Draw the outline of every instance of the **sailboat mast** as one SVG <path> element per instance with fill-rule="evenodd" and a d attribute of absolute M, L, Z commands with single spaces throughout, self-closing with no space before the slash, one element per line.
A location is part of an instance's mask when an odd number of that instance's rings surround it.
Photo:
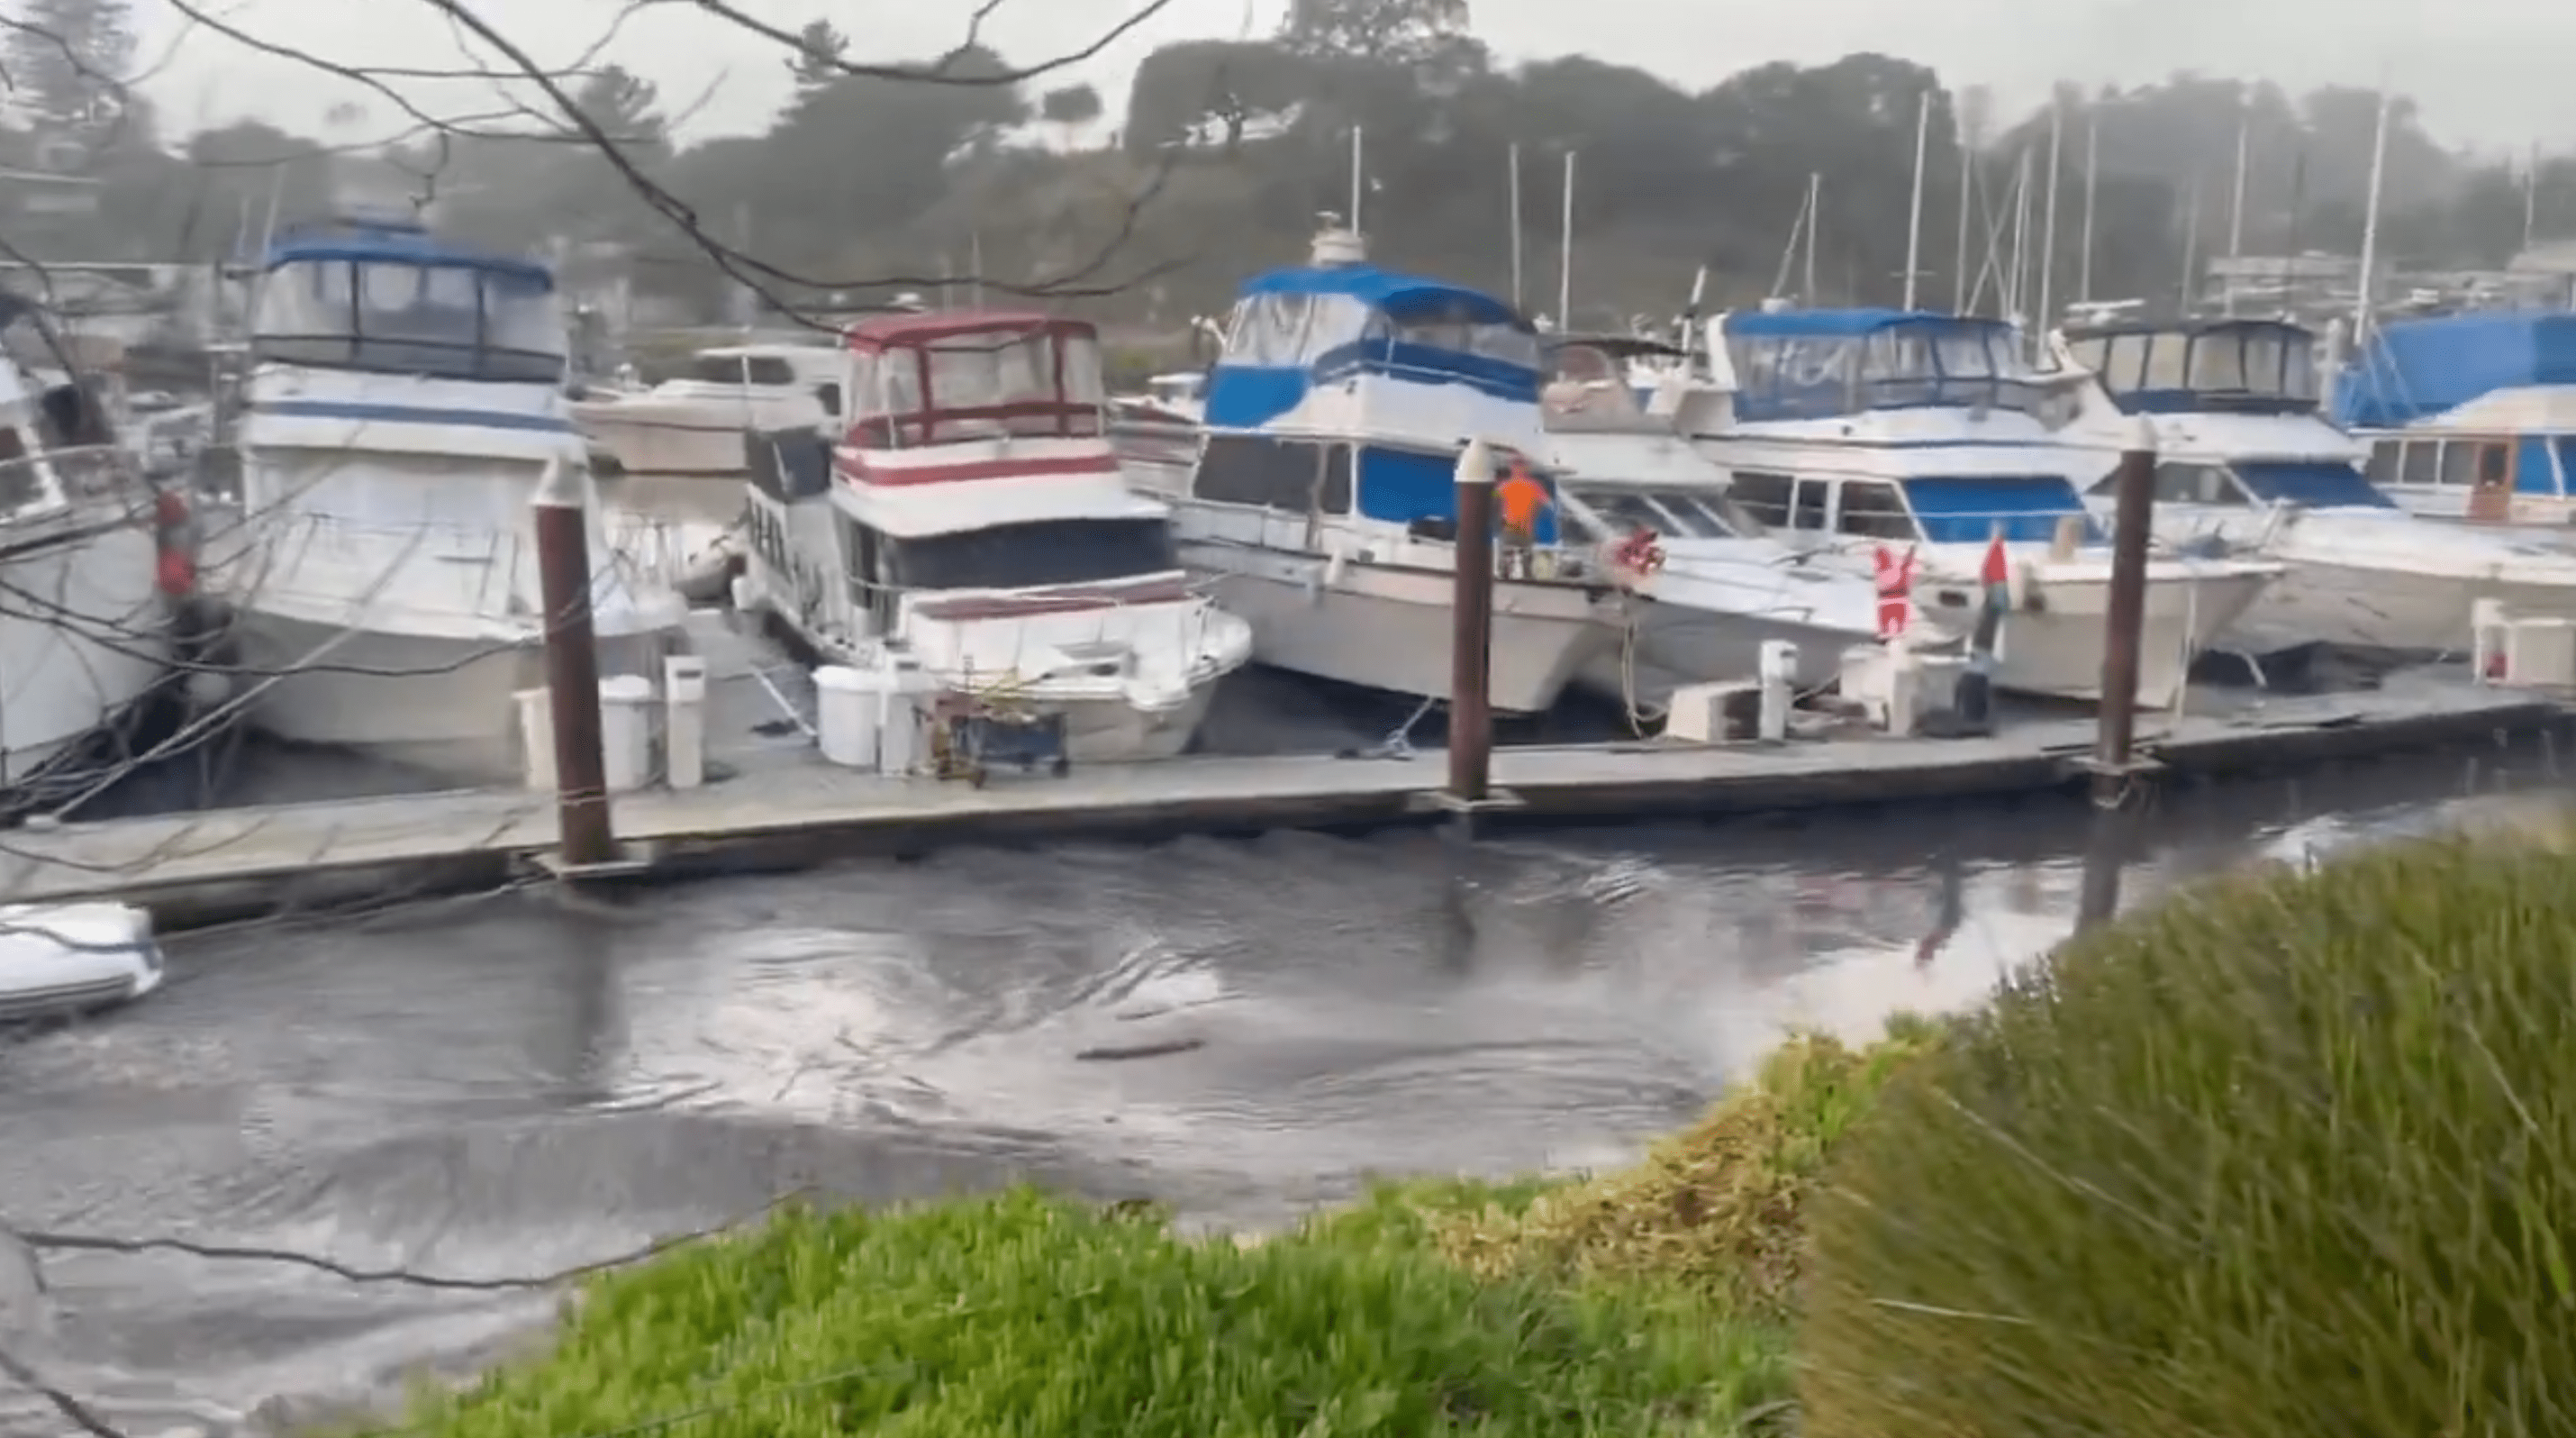
<path fill-rule="evenodd" d="M 2053 284 L 2057 241 L 2064 124 L 2063 104 L 2052 105 L 2047 178 L 2038 281 L 2037 304 L 2032 320 L 2032 341 L 2052 324 Z"/>
<path fill-rule="evenodd" d="M 1954 313 L 1964 315 L 1968 312 L 1971 296 L 1970 249 L 1973 219 L 1976 208 L 1976 151 L 1966 135 L 1954 131 L 1960 155 L 1958 194 L 1958 213 Z"/>
<path fill-rule="evenodd" d="M 2390 128 L 2392 107 L 2390 93 L 2383 85 L 2375 129 L 2374 146 L 2367 190 L 2365 231 L 2362 240 L 2357 288 L 2350 340 L 2355 347 L 2361 343 L 2370 317 L 2375 290 L 2374 282 L 2378 233 L 2384 188 L 2386 154 Z"/>
<path fill-rule="evenodd" d="M 1515 141 L 1509 148 L 1510 261 L 1512 302 L 1516 311 L 1524 309 L 1525 267 L 1525 219 L 1521 183 L 1521 147 Z"/>
<path fill-rule="evenodd" d="M 1821 172 L 1811 172 L 1806 207 L 1807 221 L 1804 239 L 1804 248 L 1802 304 L 1812 307 L 1818 303 L 1817 276 L 1817 235 L 1820 217 Z"/>
<path fill-rule="evenodd" d="M 1558 301 L 1557 327 L 1561 333 L 1570 327 L 1573 274 L 1572 248 L 1575 208 L 1576 152 L 1569 148 L 1564 158 L 1562 181 L 1562 202 L 1560 231 L 1560 279 Z"/>
<path fill-rule="evenodd" d="M 2017 324 L 2026 318 L 2029 273 L 2028 248 L 2030 226 L 2032 151 L 2025 146 L 2017 161 L 2012 224 L 2012 252 L 2008 262 L 2006 290 L 2004 297 L 2004 318 Z"/>
<path fill-rule="evenodd" d="M 2191 312 L 2197 290 L 2200 234 L 2202 227 L 2202 194 L 2200 177 L 2194 176 L 2189 188 L 2186 208 L 2182 271 L 2179 287 L 2177 311 L 2185 316 Z"/>
<path fill-rule="evenodd" d="M 2236 145 L 2229 233 L 2229 257 L 2231 264 L 2242 260 L 2250 151 L 2250 109 L 2240 119 Z M 2235 317 L 2237 302 L 2237 272 L 2232 268 L 2224 290 L 2224 314 L 2230 318 Z"/>
<path fill-rule="evenodd" d="M 1927 87 L 1919 99 L 1917 132 L 1914 156 L 1902 308 L 1910 312 L 1917 307 L 1929 134 L 1932 114 L 1932 91 Z"/>
<path fill-rule="evenodd" d="M 2534 245 L 2536 237 L 2537 193 L 2540 165 L 2540 149 L 2535 141 L 2529 148 L 2524 174 L 2524 213 L 2522 247 L 2526 252 Z"/>
<path fill-rule="evenodd" d="M 1350 166 L 1349 227 L 1354 234 L 1364 234 L 1362 216 L 1365 185 L 1364 152 L 1364 133 L 1362 127 L 1354 125 L 1351 134 Z"/>
<path fill-rule="evenodd" d="M 2088 105 L 2083 201 L 2080 244 L 2078 286 L 2080 299 L 2088 304 L 2095 298 L 2093 279 L 2099 171 L 2099 110 Z"/>

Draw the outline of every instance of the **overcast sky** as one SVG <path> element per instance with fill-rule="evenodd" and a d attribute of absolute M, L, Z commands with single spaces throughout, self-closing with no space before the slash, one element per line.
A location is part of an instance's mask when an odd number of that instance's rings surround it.
<path fill-rule="evenodd" d="M 2373 85 L 2384 76 L 2422 102 L 2428 124 L 2446 143 L 2576 151 L 2576 87 L 2565 83 L 2567 56 L 2576 53 L 2576 5 L 2560 0 L 1959 0 L 1472 0 L 1475 30 L 1508 61 L 1577 52 L 1649 69 L 1694 88 L 1775 58 L 1811 64 L 1867 48 L 1932 64 L 1948 84 L 1987 83 L 2011 107 L 2042 100 L 2052 79 L 2139 84 L 2182 68 L 2217 74 L 2262 73 L 2295 89 L 2332 81 Z M 256 115 L 311 133 L 337 102 L 363 105 L 367 119 L 339 135 L 350 143 L 406 124 L 394 104 L 311 68 L 258 54 L 187 23 L 162 0 L 138 0 L 155 93 L 174 132 Z M 627 19 L 605 54 L 656 81 L 693 136 L 758 129 L 773 115 L 787 87 L 780 48 L 682 0 L 661 0 Z M 332 63 L 433 69 L 478 63 L 449 20 L 421 0 L 206 0 L 205 11 L 275 44 L 294 44 Z M 735 0 L 741 10 L 788 30 L 825 17 L 856 38 L 860 58 L 914 59 L 955 45 L 980 0 Z M 1132 66 L 1155 45 L 1182 37 L 1253 37 L 1270 31 L 1285 0 L 1173 0 L 1165 11 L 1068 76 L 1097 84 L 1116 116 Z M 1004 0 L 985 29 L 1012 62 L 1026 65 L 1086 45 L 1144 0 Z M 628 6 L 619 0 L 472 0 L 478 11 L 546 63 L 564 64 L 593 44 Z M 423 110 L 449 115 L 494 107 L 488 83 L 401 81 Z"/>

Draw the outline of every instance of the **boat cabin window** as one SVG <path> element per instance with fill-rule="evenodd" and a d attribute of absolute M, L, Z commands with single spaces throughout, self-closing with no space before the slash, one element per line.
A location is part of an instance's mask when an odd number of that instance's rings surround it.
<path fill-rule="evenodd" d="M 1740 470 L 1733 473 L 1727 492 L 1727 498 L 1756 522 L 1767 528 L 1786 528 L 1790 526 L 1790 512 L 1796 488 L 1796 481 L 1788 475 Z"/>
<path fill-rule="evenodd" d="M 1494 360 L 1535 371 L 1543 367 L 1542 347 L 1535 333 L 1519 325 L 1479 319 L 1477 308 L 1461 296 L 1436 301 L 1409 303 L 1389 313 L 1394 344 L 1416 346 Z"/>
<path fill-rule="evenodd" d="M 2404 445 L 2402 441 L 2383 440 L 2373 445 L 2368 462 L 2368 479 L 2376 485 L 2388 485 L 2398 482 Z"/>
<path fill-rule="evenodd" d="M 754 356 L 746 358 L 745 367 L 746 378 L 750 385 L 783 387 L 793 385 L 797 379 L 796 371 L 786 360 L 772 356 Z"/>
<path fill-rule="evenodd" d="M 2438 482 L 2441 445 L 2440 441 L 2414 440 L 2403 444 L 2402 482 L 2411 486 L 2432 486 Z"/>
<path fill-rule="evenodd" d="M 2094 372 L 2106 390 L 2128 412 L 2170 412 L 2197 409 L 2248 409 L 2273 412 L 2313 409 L 2321 400 L 2313 336 L 2297 326 L 2265 321 L 2083 334 L 2069 340 L 2068 350 L 2077 363 Z"/>
<path fill-rule="evenodd" d="M 565 371 L 565 330 L 550 282 L 533 272 L 459 263 L 315 258 L 285 261 L 268 272 L 261 283 L 252 347 L 254 359 L 298 365 L 467 380 L 555 383 Z"/>
<path fill-rule="evenodd" d="M 1414 346 L 1494 360 L 1535 371 L 1543 365 L 1539 341 L 1532 331 L 1517 323 L 1491 319 L 1491 311 L 1467 296 L 1428 289 L 1397 294 L 1384 311 L 1351 294 L 1268 292 L 1247 296 L 1237 304 L 1230 320 L 1222 363 L 1243 367 L 1305 368 L 1338 351 L 1365 344 Z"/>
<path fill-rule="evenodd" d="M 1736 413 L 1741 420 L 1762 421 L 1825 418 L 1872 409 L 1922 407 L 1984 407 L 2036 414 L 2046 397 L 2048 386 L 2024 358 L 2012 330 L 2001 324 L 1939 316 L 1893 320 L 1855 329 L 1847 315 L 1821 311 L 1814 315 L 1747 316 L 1742 331 L 1730 329 L 1725 340 L 1736 378 Z"/>
<path fill-rule="evenodd" d="M 709 356 L 701 355 L 692 360 L 689 378 L 700 382 L 717 385 L 737 386 L 745 383 L 747 371 L 743 357 L 737 355 Z"/>
<path fill-rule="evenodd" d="M 2231 467 L 2235 478 L 2259 500 L 2269 503 L 2292 503 L 2314 508 L 2394 508 L 2394 503 L 2351 463 L 2326 460 L 2239 461 Z"/>
<path fill-rule="evenodd" d="M 1808 478 L 1797 482 L 1789 527 L 1801 530 L 1819 531 L 1827 528 L 1831 486 L 1827 480 Z"/>
<path fill-rule="evenodd" d="M 1313 507 L 1320 478 L 1324 446 L 1310 442 L 1249 435 L 1209 435 L 1193 480 L 1192 492 L 1195 498 L 1216 503 L 1244 505 L 1304 515 Z"/>
<path fill-rule="evenodd" d="M 2155 465 L 2152 494 L 2155 503 L 2200 506 L 2245 506 L 2251 501 L 2224 466 L 2193 462 L 2169 461 Z M 2116 466 L 2090 487 L 2095 496 L 2114 497 L 2120 491 L 2121 473 Z"/>
<path fill-rule="evenodd" d="M 1907 511 L 1901 491 L 1894 484 L 1866 481 L 1847 481 L 1841 487 L 1840 504 L 1834 528 L 1840 533 L 1876 538 L 1913 540 L 1919 536 L 1912 515 Z"/>
<path fill-rule="evenodd" d="M 1048 325 L 1009 327 L 941 334 L 918 340 L 897 339 L 857 354 L 852 365 L 860 413 L 853 432 L 863 445 L 882 448 L 1017 438 L 1087 438 L 1099 435 L 1105 395 L 1097 341 L 1086 326 Z"/>
<path fill-rule="evenodd" d="M 828 382 L 815 386 L 814 394 L 818 407 L 828 416 L 839 416 L 842 412 L 842 390 L 840 384 Z"/>
<path fill-rule="evenodd" d="M 1180 570 L 1167 519 L 1160 515 L 1134 517 L 1057 519 L 1000 525 L 939 535 L 884 540 L 884 581 L 905 590 L 1011 589 L 1104 582 Z"/>
<path fill-rule="evenodd" d="M 1983 544 L 1999 533 L 2007 542 L 2051 542 L 2062 523 L 2077 521 L 2086 542 L 2099 542 L 2102 532 L 2094 525 L 2074 484 L 2063 475 L 1928 476 L 1904 481 L 1902 486 L 1925 541 L 1938 544 Z"/>

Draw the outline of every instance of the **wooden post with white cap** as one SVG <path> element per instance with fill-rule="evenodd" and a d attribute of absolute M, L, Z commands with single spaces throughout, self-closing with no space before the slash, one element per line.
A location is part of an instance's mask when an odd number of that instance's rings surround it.
<path fill-rule="evenodd" d="M 1456 526 L 1453 590 L 1453 657 L 1447 743 L 1449 759 L 1448 798 L 1466 814 L 1489 800 L 1493 724 L 1490 703 L 1491 628 L 1495 571 L 1494 528 L 1495 483 L 1493 453 L 1483 440 L 1471 438 L 1461 451 L 1454 474 Z"/>
<path fill-rule="evenodd" d="M 617 856 L 605 775 L 599 678 L 593 619 L 587 506 L 581 470 L 558 459 L 550 462 L 532 502 L 555 769 L 561 864 L 570 872 L 612 864 Z"/>

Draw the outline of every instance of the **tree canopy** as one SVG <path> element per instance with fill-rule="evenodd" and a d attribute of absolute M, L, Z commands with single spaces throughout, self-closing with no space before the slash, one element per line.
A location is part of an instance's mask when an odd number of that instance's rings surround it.
<path fill-rule="evenodd" d="M 799 34 L 792 94 L 764 133 L 679 144 L 652 84 L 612 65 L 580 80 L 573 97 L 629 166 L 694 214 L 699 231 L 846 297 L 871 275 L 904 281 L 981 267 L 1000 283 L 1059 281 L 1102 316 L 1169 321 L 1219 305 L 1244 273 L 1301 255 L 1321 213 L 1349 208 L 1354 131 L 1359 132 L 1365 227 L 1379 259 L 1507 292 L 1517 266 L 1527 308 L 1553 309 L 1566 156 L 1574 154 L 1573 319 L 1591 325 L 1668 311 L 1704 266 L 1715 303 L 1746 303 L 1806 274 L 1788 255 L 1814 176 L 1816 300 L 1892 303 L 1903 294 L 1917 117 L 1930 96 L 1919 270 L 1925 303 L 1996 296 L 2016 174 L 2046 187 L 2052 113 L 1996 117 L 1987 98 L 1900 57 L 1857 53 L 1823 65 L 1761 64 L 1702 91 L 1580 55 L 1502 65 L 1475 36 L 1466 0 L 1297 0 L 1268 39 L 1177 41 L 1145 55 L 1117 115 L 1089 85 L 973 83 L 1010 73 L 1002 55 L 981 46 L 918 59 L 898 76 L 849 74 L 850 38 L 819 20 Z M 2170 302 L 2183 280 L 2185 255 L 2224 252 L 2240 129 L 2248 152 L 2243 238 L 2249 252 L 2358 248 L 2378 104 L 2375 93 L 2335 87 L 2296 97 L 2268 82 L 2183 73 L 2155 85 L 2058 93 L 2057 299 L 2138 297 Z M 555 241 L 615 242 L 635 253 L 638 289 L 716 301 L 715 266 L 669 212 L 637 196 L 630 175 L 564 126 L 522 139 L 416 138 L 389 156 L 468 238 L 531 248 Z M 331 202 L 321 146 L 256 125 L 234 125 L 169 149 L 129 138 L 99 224 L 77 247 L 159 259 L 196 258 L 252 194 L 290 219 Z M 2392 115 L 2381 252 L 2394 260 L 2465 267 L 2499 264 L 2526 239 L 2525 175 L 2444 150 L 2402 101 Z M 29 102 L 29 128 L 0 139 L 23 151 L 37 134 L 87 131 L 105 104 L 75 70 L 37 65 L 13 35 L 7 56 Z M 2576 161 L 2544 165 L 2528 193 L 2541 235 L 2576 233 Z M 29 0 L 93 17 L 84 42 L 111 61 L 124 45 L 123 0 Z M 2080 243 L 2087 153 L 2098 155 L 2091 254 Z"/>

